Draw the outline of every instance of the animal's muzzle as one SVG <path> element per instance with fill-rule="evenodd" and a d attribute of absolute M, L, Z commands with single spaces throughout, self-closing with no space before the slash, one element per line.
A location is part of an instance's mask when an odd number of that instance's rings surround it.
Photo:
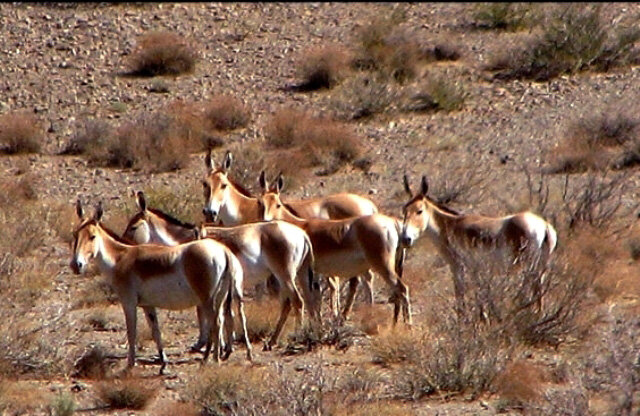
<path fill-rule="evenodd" d="M 203 210 L 203 214 L 205 218 L 205 221 L 210 223 L 214 223 L 217 221 L 218 213 L 217 211 L 214 211 L 208 208 L 204 208 Z"/>
<path fill-rule="evenodd" d="M 70 267 L 74 273 L 75 274 L 77 275 L 81 273 L 82 267 L 81 263 L 73 259 L 70 263 Z"/>
<path fill-rule="evenodd" d="M 406 236 L 402 236 L 401 241 L 403 247 L 410 247 L 413 243 L 413 239 L 410 237 Z"/>

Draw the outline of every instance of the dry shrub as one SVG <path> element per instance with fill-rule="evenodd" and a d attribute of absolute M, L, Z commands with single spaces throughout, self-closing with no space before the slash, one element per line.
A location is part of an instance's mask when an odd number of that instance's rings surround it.
<path fill-rule="evenodd" d="M 267 124 L 264 130 L 266 140 L 269 145 L 276 148 L 286 148 L 294 149 L 301 159 L 301 164 L 296 166 L 299 170 L 301 168 L 324 167 L 317 174 L 326 174 L 333 173 L 343 165 L 358 158 L 362 151 L 361 139 L 350 127 L 345 124 L 325 118 L 313 117 L 307 113 L 291 109 L 283 109 L 276 113 Z"/>
<path fill-rule="evenodd" d="M 90 159 L 94 164 L 113 167 L 141 169 L 151 172 L 173 171 L 185 167 L 189 160 L 189 152 L 201 150 L 201 141 L 193 139 L 189 133 L 171 116 L 160 113 L 144 116 L 133 122 L 129 122 L 119 126 L 112 135 L 108 136 L 103 146 L 90 154 Z"/>
<path fill-rule="evenodd" d="M 35 326 L 31 318 L 26 318 L 22 316 L 5 316 L 4 323 L 0 329 L 0 370 L 3 376 L 14 377 L 25 375 L 32 377 L 55 377 L 67 374 L 68 367 L 66 351 L 61 349 L 60 343 L 51 342 L 59 332 L 40 326 Z M 57 321 L 52 320 L 45 326 L 52 327 Z"/>
<path fill-rule="evenodd" d="M 280 308 L 279 302 L 274 299 L 264 299 L 264 300 L 253 302 L 247 302 L 245 306 L 247 322 L 247 332 L 251 343 L 266 341 L 271 335 L 274 329 L 279 316 Z M 238 326 L 235 332 L 240 335 L 241 331 Z M 288 322 L 293 320 L 290 314 Z M 239 325 L 238 321 L 236 324 Z"/>
<path fill-rule="evenodd" d="M 359 74 L 343 82 L 339 89 L 331 99 L 330 105 L 340 119 L 351 120 L 356 120 L 387 112 L 392 110 L 399 95 L 398 90 L 388 82 L 388 78 L 384 75 L 376 73 L 372 74 Z"/>
<path fill-rule="evenodd" d="M 193 72 L 197 59 L 197 54 L 185 39 L 180 35 L 170 32 L 154 32 L 143 35 L 138 39 L 137 46 L 129 58 L 129 75 L 144 76 L 169 75 L 178 75 Z"/>
<path fill-rule="evenodd" d="M 461 58 L 461 53 L 458 47 L 452 45 L 443 41 L 437 43 L 431 47 L 425 47 L 421 48 L 420 53 L 421 59 L 428 61 L 456 61 Z"/>
<path fill-rule="evenodd" d="M 198 222 L 202 219 L 202 196 L 201 185 L 195 181 L 191 181 L 188 186 L 183 186 L 174 189 L 165 187 L 155 187 L 144 189 L 145 198 L 148 207 L 160 210 L 187 224 L 194 224 Z M 129 202 L 133 208 L 136 200 L 131 197 Z"/>
<path fill-rule="evenodd" d="M 356 32 L 357 47 L 353 64 L 357 69 L 379 72 L 401 84 L 414 78 L 417 72 L 417 62 L 420 55 L 418 43 L 413 39 L 413 35 L 398 26 L 406 20 L 406 11 L 402 5 L 394 7 L 391 12 L 378 15 L 368 23 L 358 28 Z"/>
<path fill-rule="evenodd" d="M 97 380 L 103 380 L 108 376 L 111 370 L 111 364 L 108 359 L 105 349 L 98 345 L 87 348 L 75 361 L 73 367 L 74 367 L 73 376 L 76 377 Z"/>
<path fill-rule="evenodd" d="M 502 373 L 498 375 L 495 384 L 497 392 L 501 399 L 501 410 L 508 408 L 524 408 L 529 405 L 540 400 L 543 392 L 544 384 L 546 377 L 542 368 L 532 363 L 522 360 L 518 360 L 509 364 Z"/>
<path fill-rule="evenodd" d="M 167 115 L 171 117 L 172 122 L 180 133 L 187 138 L 187 142 L 191 145 L 187 148 L 191 151 L 199 151 L 221 146 L 224 143 L 222 138 L 215 132 L 212 132 L 211 127 L 205 117 L 204 110 L 200 103 L 185 102 L 181 100 L 175 100 L 169 104 L 163 112 Z"/>
<path fill-rule="evenodd" d="M 404 362 L 415 362 L 419 360 L 420 356 L 419 345 L 424 342 L 423 338 L 428 335 L 417 331 L 399 330 L 388 331 L 375 338 L 371 345 L 372 360 L 375 363 L 387 366 Z"/>
<path fill-rule="evenodd" d="M 297 60 L 297 68 L 298 76 L 301 80 L 300 84 L 295 88 L 300 91 L 311 91 L 325 88 L 328 89 L 332 88 L 345 78 L 349 67 L 350 56 L 344 48 L 338 45 L 326 45 L 328 46 L 314 47 L 304 52 Z"/>
<path fill-rule="evenodd" d="M 339 407 L 334 415 L 338 416 L 404 416 L 418 414 L 407 408 L 408 406 L 397 402 L 385 401 L 376 401 L 369 403 L 361 403 L 359 402 L 347 407 Z"/>
<path fill-rule="evenodd" d="M 100 401 L 112 409 L 123 409 L 144 410 L 159 390 L 156 383 L 150 383 L 148 379 L 145 380 L 133 377 L 122 379 L 115 379 L 101 382 L 96 384 L 96 393 Z"/>
<path fill-rule="evenodd" d="M 482 29 L 496 29 L 514 31 L 524 29 L 533 25 L 537 18 L 531 5 L 519 3 L 478 3 L 473 10 L 473 21 L 475 26 Z"/>
<path fill-rule="evenodd" d="M 0 152 L 6 154 L 29 153 L 35 153 L 39 152 L 42 146 L 44 138 L 44 132 L 41 121 L 32 113 L 25 111 L 18 111 L 4 114 L 0 118 Z"/>
<path fill-rule="evenodd" d="M 88 284 L 78 292 L 77 300 L 72 304 L 72 309 L 77 309 L 98 306 L 104 306 L 118 303 L 118 298 L 110 283 L 103 279 L 97 278 L 91 278 Z"/>
<path fill-rule="evenodd" d="M 72 396 L 67 393 L 61 393 L 56 396 L 51 405 L 51 409 L 53 416 L 70 416 L 74 414 L 76 410 L 77 405 Z"/>
<path fill-rule="evenodd" d="M 40 389 L 32 383 L 20 381 L 1 380 L 2 387 L 0 389 L 0 410 L 3 415 L 16 415 L 47 414 L 47 402 L 52 397 L 49 393 Z"/>
<path fill-rule="evenodd" d="M 590 69 L 603 71 L 637 62 L 638 54 L 635 45 L 640 36 L 640 32 L 635 21 L 625 25 L 624 22 L 606 23 L 601 15 L 601 5 L 591 6 L 574 4 L 563 5 L 541 22 L 542 33 L 523 46 L 510 50 L 502 50 L 493 57 L 486 69 L 496 72 L 495 77 L 501 79 L 531 79 L 537 81 L 546 81 L 566 73 L 573 73 Z"/>
<path fill-rule="evenodd" d="M 561 144 L 550 152 L 550 167 L 546 170 L 551 173 L 568 173 L 583 172 L 587 170 L 603 170 L 612 168 L 617 169 L 634 166 L 640 162 L 640 119 L 629 111 L 618 106 L 602 110 L 589 117 L 584 117 L 570 123 Z"/>
<path fill-rule="evenodd" d="M 69 141 L 59 154 L 66 155 L 95 154 L 99 152 L 107 142 L 112 132 L 111 126 L 105 121 L 94 119 L 87 119 L 78 123 L 74 133 Z"/>
<path fill-rule="evenodd" d="M 451 77 L 444 74 L 432 75 L 428 77 L 426 83 L 421 87 L 419 92 L 414 94 L 410 98 L 409 103 L 405 105 L 405 111 L 415 111 L 419 112 L 426 111 L 443 111 L 447 112 L 456 111 L 462 109 L 467 94 L 466 94 L 459 81 L 451 81 Z"/>
<path fill-rule="evenodd" d="M 238 98 L 228 95 L 217 95 L 204 104 L 204 116 L 206 121 L 214 129 L 224 131 L 228 131 L 246 127 L 250 121 L 251 116 L 248 107 Z"/>

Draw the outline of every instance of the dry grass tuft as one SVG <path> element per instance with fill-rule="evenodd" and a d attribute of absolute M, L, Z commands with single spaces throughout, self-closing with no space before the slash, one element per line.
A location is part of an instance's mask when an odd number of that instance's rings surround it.
<path fill-rule="evenodd" d="M 133 377 L 122 379 L 115 379 L 101 382 L 96 385 L 96 393 L 101 402 L 113 409 L 124 409 L 141 410 L 145 409 L 150 402 L 155 396 L 158 390 L 156 383 L 149 383 L 149 381 Z"/>
<path fill-rule="evenodd" d="M 306 51 L 298 58 L 297 69 L 298 76 L 301 81 L 295 88 L 300 91 L 311 91 L 321 89 L 330 89 L 336 85 L 345 78 L 349 69 L 349 62 L 351 58 L 345 49 L 338 45 L 326 45 L 328 46 L 314 47 Z"/>
<path fill-rule="evenodd" d="M 137 46 L 129 58 L 129 75 L 141 76 L 176 75 L 194 72 L 197 59 L 197 54 L 189 44 L 182 36 L 172 32 L 153 32 L 142 36 L 138 40 Z"/>
<path fill-rule="evenodd" d="M 473 10 L 473 21 L 475 26 L 482 29 L 495 29 L 513 31 L 524 29 L 533 25 L 537 18 L 534 12 L 532 5 L 528 4 L 506 3 L 478 3 Z"/>
<path fill-rule="evenodd" d="M 74 362 L 74 369 L 73 376 L 76 377 L 98 380 L 103 380 L 108 376 L 111 369 L 107 359 L 106 352 L 103 347 L 96 345 L 98 346 L 93 346 L 84 351 L 80 357 Z"/>
<path fill-rule="evenodd" d="M 416 362 L 420 357 L 420 346 L 424 343 L 423 339 L 426 335 L 415 331 L 397 330 L 388 331 L 375 338 L 371 345 L 371 350 L 373 358 L 373 362 L 386 366 L 406 362 Z"/>
<path fill-rule="evenodd" d="M 501 50 L 492 59 L 486 69 L 496 72 L 495 77 L 499 79 L 531 79 L 537 81 L 546 81 L 561 75 L 574 73 L 587 70 L 606 71 L 612 68 L 628 65 L 638 61 L 638 51 L 634 46 L 640 38 L 640 31 L 635 20 L 629 23 L 617 22 L 614 26 L 604 21 L 601 14 L 601 5 L 590 6 L 578 5 L 563 5 L 541 22 L 542 33 L 523 46 L 510 50 Z"/>
<path fill-rule="evenodd" d="M 44 140 L 44 132 L 41 121 L 32 113 L 25 111 L 19 111 L 5 114 L 0 117 L 0 153 L 8 154 L 29 153 L 36 153 L 40 151 Z"/>
<path fill-rule="evenodd" d="M 628 110 L 620 106 L 616 106 L 596 113 L 591 116 L 581 118 L 570 123 L 561 144 L 552 150 L 550 158 L 550 167 L 546 170 L 551 173 L 568 173 L 583 172 L 587 170 L 604 170 L 612 168 L 617 169 L 636 166 L 640 161 L 640 120 Z"/>
<path fill-rule="evenodd" d="M 219 95 L 212 98 L 204 104 L 204 117 L 207 123 L 214 129 L 224 131 L 228 131 L 246 127 L 250 121 L 251 117 L 248 107 L 238 98 L 228 95 Z"/>
<path fill-rule="evenodd" d="M 397 88 L 388 82 L 388 77 L 379 73 L 363 73 L 351 78 L 342 83 L 339 89 L 332 98 L 330 104 L 334 111 L 340 119 L 349 120 L 356 120 L 373 116 L 393 110 L 397 99 L 400 94 Z"/>
<path fill-rule="evenodd" d="M 292 152 L 289 156 L 296 156 L 295 160 L 299 160 L 300 164 L 296 165 L 296 169 L 318 167 L 323 168 L 316 173 L 321 175 L 333 173 L 343 165 L 358 158 L 362 151 L 361 139 L 350 126 L 327 118 L 313 117 L 307 113 L 291 109 L 284 109 L 277 112 L 271 119 L 264 128 L 265 138 L 270 146 L 278 149 L 287 148 Z"/>
<path fill-rule="evenodd" d="M 460 81 L 450 81 L 451 77 L 444 74 L 432 75 L 428 77 L 426 82 L 422 87 L 418 93 L 414 94 L 410 97 L 410 101 L 405 107 L 405 111 L 415 111 L 419 112 L 426 111 L 443 111 L 447 112 L 456 111 L 462 109 L 467 95 L 463 89 Z"/>
<path fill-rule="evenodd" d="M 271 335 L 275 327 L 279 314 L 280 309 L 279 302 L 274 299 L 265 299 L 258 302 L 247 302 L 245 306 L 245 312 L 247 320 L 247 331 L 251 343 L 261 342 L 265 342 Z M 236 333 L 240 334 L 241 332 L 239 327 L 236 327 Z M 288 322 L 292 319 L 290 315 Z M 236 324 L 239 325 L 238 321 Z"/>

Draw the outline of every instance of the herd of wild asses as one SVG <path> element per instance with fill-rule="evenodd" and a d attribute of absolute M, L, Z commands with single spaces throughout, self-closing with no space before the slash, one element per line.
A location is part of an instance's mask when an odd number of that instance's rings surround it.
<path fill-rule="evenodd" d="M 216 165 L 210 151 L 205 158 L 203 222 L 198 226 L 181 222 L 169 214 L 147 206 L 143 192 L 135 193 L 138 211 L 130 220 L 122 237 L 100 222 L 104 211 L 99 202 L 92 215 L 86 216 L 79 199 L 75 208 L 80 221 L 73 234 L 74 240 L 70 266 L 75 274 L 82 273 L 94 258 L 101 273 L 108 278 L 124 309 L 129 347 L 127 369 L 135 365 L 136 307 L 142 307 L 158 349 L 162 373 L 167 366 L 155 308 L 178 310 L 196 306 L 200 333 L 197 342 L 190 348 L 196 352 L 204 347 L 203 364 L 213 350 L 216 362 L 227 358 L 231 352 L 234 326 L 233 303 L 241 323 L 248 361 L 252 358 L 243 305 L 243 287 L 272 280 L 280 302 L 280 315 L 273 333 L 264 346 L 267 351 L 276 343 L 291 309 L 299 325 L 307 313 L 312 324 L 321 324 L 321 287 L 318 276 L 326 277 L 334 316 L 346 319 L 354 301 L 358 284 L 364 283 L 369 303 L 373 302 L 372 281 L 374 273 L 382 277 L 391 289 L 390 303 L 394 305 L 393 324 L 397 323 L 400 312 L 405 323 L 411 325 L 411 305 L 408 286 L 402 279 L 402 269 L 406 251 L 425 233 L 451 268 L 455 296 L 460 301 L 464 296 L 461 261 L 457 249 L 499 244 L 511 249 L 514 256 L 531 249 L 547 260 L 557 244 L 557 235 L 551 224 L 529 211 L 502 217 L 491 217 L 460 213 L 430 199 L 427 177 L 422 176 L 419 192 L 413 192 L 405 174 L 404 187 L 410 198 L 403 208 L 403 219 L 382 214 L 370 199 L 351 193 L 340 193 L 312 199 L 283 202 L 281 196 L 284 180 L 281 174 L 270 185 L 263 171 L 258 177 L 262 193 L 255 197 L 228 176 L 234 158 L 227 152 L 221 165 Z M 341 312 L 339 303 L 339 278 L 348 278 L 348 293 Z M 469 244 L 453 247 L 452 238 L 460 239 Z"/>

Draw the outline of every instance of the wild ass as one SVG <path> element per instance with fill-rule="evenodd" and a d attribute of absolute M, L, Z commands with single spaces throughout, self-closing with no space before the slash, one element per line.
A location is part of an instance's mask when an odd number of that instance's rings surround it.
<path fill-rule="evenodd" d="M 243 272 L 239 261 L 227 247 L 211 239 L 199 240 L 171 247 L 152 244 L 131 245 L 100 223 L 103 213 L 102 204 L 98 204 L 92 217 L 85 219 L 80 201 L 76 205 L 76 211 L 81 223 L 75 230 L 72 257 L 70 266 L 74 273 L 79 274 L 84 271 L 91 260 L 96 259 L 101 273 L 107 277 L 122 305 L 125 316 L 128 344 L 128 369 L 135 366 L 136 321 L 136 307 L 141 306 L 144 311 L 158 350 L 162 374 L 166 366 L 166 357 L 163 350 L 156 308 L 179 310 L 199 305 L 211 328 L 202 363 L 206 362 L 213 344 L 217 363 L 220 359 L 219 350 L 222 327 L 219 321 L 224 301 L 230 296 L 237 302 L 237 308 L 246 342 L 247 359 L 252 360 L 251 346 L 248 340 L 242 293 Z"/>
<path fill-rule="evenodd" d="M 502 217 L 490 217 L 473 214 L 463 214 L 437 203 L 428 196 L 428 182 L 426 176 L 422 177 L 420 192 L 414 195 L 411 190 L 407 175 L 403 178 L 405 190 L 411 198 L 403 207 L 402 243 L 404 247 L 409 247 L 426 232 L 437 248 L 440 254 L 450 267 L 453 276 L 454 290 L 457 302 L 458 314 L 462 313 L 465 290 L 462 261 L 458 250 L 484 247 L 507 246 L 516 261 L 527 250 L 537 255 L 542 263 L 546 265 L 557 244 L 557 235 L 553 226 L 542 218 L 531 212 L 522 212 Z M 538 308 L 541 308 L 541 282 L 534 282 L 535 297 L 538 301 Z"/>
<path fill-rule="evenodd" d="M 136 201 L 139 211 L 130 220 L 122 237 L 141 243 L 152 241 L 165 245 L 173 245 L 194 240 L 197 232 L 201 237 L 211 238 L 224 244 L 236 255 L 243 269 L 245 282 L 250 285 L 262 282 L 272 275 L 279 281 L 281 312 L 276 327 L 264 349 L 270 349 L 277 341 L 292 307 L 298 322 L 302 319 L 304 305 L 312 312 L 318 309 L 312 306 L 318 301 L 313 293 L 318 291 L 313 272 L 313 254 L 310 240 L 304 231 L 284 221 L 254 223 L 230 227 L 216 227 L 206 223 L 199 229 L 192 225 L 184 223 L 161 211 L 152 208 L 148 208 L 143 194 L 140 190 L 136 195 Z M 198 350 L 207 342 L 207 331 L 200 307 L 198 307 L 198 319 L 200 326 L 200 339 L 191 349 Z M 318 321 L 319 316 L 311 316 Z"/>
<path fill-rule="evenodd" d="M 221 166 L 216 168 L 210 150 L 205 158 L 205 164 L 207 171 L 203 184 L 205 200 L 203 212 L 208 222 L 215 222 L 219 219 L 223 225 L 228 226 L 260 221 L 262 208 L 257 198 L 253 197 L 247 190 L 229 178 L 228 173 L 233 161 L 232 152 L 227 152 Z M 378 210 L 374 203 L 368 199 L 352 193 L 341 193 L 308 200 L 291 201 L 287 204 L 293 212 L 303 218 L 342 219 L 365 215 L 376 214 Z M 338 280 L 329 276 L 328 280 L 334 314 L 338 315 L 339 292 Z M 373 293 L 372 286 L 373 274 L 368 270 L 363 277 L 365 292 L 369 303 L 373 305 Z M 260 175 L 259 181 L 263 190 L 267 190 L 268 184 L 263 170 Z M 283 180 L 281 174 L 276 181 L 282 186 Z"/>
<path fill-rule="evenodd" d="M 396 324 L 401 310 L 405 322 L 411 325 L 411 313 L 408 287 L 404 284 L 398 274 L 396 254 L 400 249 L 399 244 L 400 224 L 398 220 L 382 214 L 376 214 L 339 220 L 311 219 L 303 219 L 295 215 L 279 198 L 280 187 L 278 182 L 274 188 L 262 194 L 260 200 L 263 210 L 263 218 L 268 221 L 280 219 L 290 222 L 305 230 L 311 239 L 315 260 L 315 271 L 328 276 L 338 276 L 348 278 L 359 275 L 371 269 L 380 274 L 392 290 L 391 300 L 394 304 L 394 324 Z M 353 302 L 358 283 L 358 279 L 351 279 L 345 307 L 341 316 L 346 319 Z"/>

